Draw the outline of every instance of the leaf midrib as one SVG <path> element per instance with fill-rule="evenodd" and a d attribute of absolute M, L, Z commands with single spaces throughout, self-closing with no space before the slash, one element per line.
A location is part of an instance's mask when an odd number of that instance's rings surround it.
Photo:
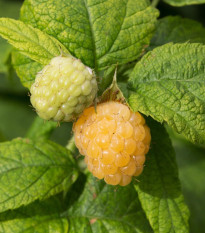
<path fill-rule="evenodd" d="M 96 47 L 94 32 L 93 26 L 91 22 L 91 17 L 90 12 L 87 5 L 87 0 L 83 0 L 87 13 L 89 23 L 90 29 L 92 40 L 93 47 L 94 63 L 96 72 L 98 72 L 98 64 L 97 60 Z"/>

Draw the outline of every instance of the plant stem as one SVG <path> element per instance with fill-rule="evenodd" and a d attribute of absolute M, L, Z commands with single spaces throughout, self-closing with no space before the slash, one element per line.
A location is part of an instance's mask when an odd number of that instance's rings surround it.
<path fill-rule="evenodd" d="M 66 148 L 72 152 L 74 155 L 76 151 L 75 141 L 74 140 L 74 136 L 72 136 L 68 142 L 68 145 L 67 143 Z"/>
<path fill-rule="evenodd" d="M 153 0 L 151 5 L 154 7 L 156 7 L 160 1 L 161 0 Z"/>

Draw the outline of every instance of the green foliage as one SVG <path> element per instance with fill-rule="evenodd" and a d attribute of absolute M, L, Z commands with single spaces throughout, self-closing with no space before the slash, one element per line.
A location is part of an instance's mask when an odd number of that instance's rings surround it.
<path fill-rule="evenodd" d="M 61 50 L 66 51 L 63 47 L 55 38 L 51 37 L 39 30 L 18 20 L 11 19 L 7 18 L 0 18 L 0 35 L 4 38 L 8 40 L 8 42 L 16 48 L 23 54 L 40 63 L 41 64 L 45 65 L 49 63 L 49 62 L 53 57 L 58 56 L 61 54 Z"/>
<path fill-rule="evenodd" d="M 177 137 L 172 138 L 174 147 L 176 151 L 177 157 L 177 161 L 179 165 L 179 176 L 182 184 L 184 196 L 185 196 L 185 200 L 189 207 L 191 215 L 190 220 L 190 232 L 204 233 L 205 224 L 203 212 L 205 208 L 205 200 L 204 196 L 205 192 L 205 185 L 201 185 L 205 183 L 205 148 L 199 148 Z"/>
<path fill-rule="evenodd" d="M 0 146 L 0 175 L 1 179 L 0 188 L 0 194 L 1 198 L 0 205 L 0 211 L 17 208 L 23 204 L 27 204 L 37 199 L 43 199 L 62 191 L 72 184 L 76 180 L 77 174 L 77 169 L 74 161 L 70 153 L 64 148 L 50 141 L 32 141 L 29 139 L 24 139 L 18 138 L 12 141 L 1 143 Z"/>
<path fill-rule="evenodd" d="M 21 4 L 21 2 L 16 1 L 12 1 L 12 2 L 8 0 L 1 0 L 0 3 L 0 16 L 3 17 L 7 17 L 18 18 L 19 16 L 19 11 Z M 3 38 L 0 38 L 0 72 L 3 73 L 7 73 L 7 67 L 5 63 L 8 57 L 9 53 L 11 49 L 11 45 L 6 42 Z"/>
<path fill-rule="evenodd" d="M 117 233 L 115 232 L 122 233 L 127 232 L 131 233 L 140 232 L 152 232 L 148 222 L 142 210 L 138 199 L 137 194 L 132 185 L 128 185 L 127 187 L 115 187 L 108 185 L 101 181 L 97 181 L 92 175 L 88 174 L 88 180 L 81 195 L 74 205 L 72 205 L 68 211 L 68 215 L 70 227 L 69 233 L 82 232 L 87 232 Z"/>
<path fill-rule="evenodd" d="M 110 65 L 118 63 L 123 64 L 139 57 L 143 50 L 149 43 L 156 24 L 157 11 L 149 5 L 147 0 L 140 0 L 124 1 L 118 0 L 114 2 L 108 0 L 103 2 L 90 1 L 88 2 L 83 0 L 77 1 L 56 1 L 54 5 L 52 0 L 44 2 L 33 0 L 28 0 L 24 2 L 21 12 L 21 20 L 45 32 L 59 40 L 69 51 L 72 55 L 82 60 L 83 63 L 96 70 L 105 68 Z M 30 60 L 21 58 L 17 57 L 14 62 L 15 67 L 24 84 L 29 88 L 31 83 L 27 83 L 29 79 L 35 80 L 35 74 L 40 70 L 38 65 L 34 63 Z M 31 71 L 26 69 L 29 65 Z"/>
<path fill-rule="evenodd" d="M 205 3 L 205 0 L 165 0 L 163 1 L 173 6 L 179 6 L 177 7 L 182 6 L 196 4 L 201 4 Z"/>
<path fill-rule="evenodd" d="M 0 52 L 1 50 L 0 57 L 0 73 L 5 73 L 7 72 L 7 68 L 5 62 L 6 64 L 6 59 L 8 58 L 10 50 L 11 50 L 11 46 L 7 43 L 1 38 L 0 39 Z"/>
<path fill-rule="evenodd" d="M 16 82 L 11 83 L 12 89 L 5 84 L 5 76 L 0 75 L 0 199 L 0 233 L 79 233 L 83 232 L 116 233 L 144 233 L 153 232 L 166 233 L 170 232 L 177 233 L 197 232 L 203 233 L 205 226 L 203 212 L 205 207 L 204 196 L 205 169 L 204 148 L 199 148 L 173 134 L 170 128 L 168 131 L 174 143 L 174 148 L 162 123 L 166 123 L 174 130 L 196 144 L 205 145 L 205 44 L 205 30 L 199 22 L 175 16 L 164 17 L 157 21 L 158 11 L 146 0 L 47 0 L 24 0 L 19 20 L 0 18 L 0 35 L 12 45 L 7 44 L 3 38 L 0 42 L 0 73 L 8 70 L 3 62 L 8 60 L 8 64 L 12 63 L 23 85 L 29 89 L 37 74 L 54 57 L 64 53 L 69 53 L 81 60 L 86 65 L 92 68 L 99 78 L 98 100 L 113 79 L 115 69 L 120 88 L 130 108 L 149 116 L 147 120 L 152 136 L 151 148 L 146 159 L 144 171 L 139 178 L 126 187 L 114 187 L 96 179 L 87 171 L 75 146 L 72 133 L 72 123 L 59 125 L 55 122 L 49 122 L 36 117 L 31 108 L 24 89 L 17 90 Z M 16 10 L 21 4 L 5 0 L 0 0 L 0 17 L 17 18 L 18 14 Z M 201 3 L 205 0 L 163 0 L 169 4 L 178 6 Z M 11 9 L 10 13 L 4 15 L 4 9 Z M 15 46 L 11 57 L 11 45 Z M 59 142 L 54 143 L 48 139 Z M 177 155 L 176 163 L 175 150 Z M 157 0 L 152 3 L 157 4 Z"/>
<path fill-rule="evenodd" d="M 162 126 L 158 123 L 152 121 L 148 121 L 148 125 L 150 122 L 152 139 L 151 149 L 147 156 L 147 162 L 143 173 L 140 177 L 140 183 L 135 185 L 135 187 L 138 192 L 140 200 L 152 227 L 155 232 L 189 232 L 188 222 L 189 216 L 189 212 L 187 206 L 185 205 L 183 196 L 181 191 L 180 184 L 178 176 L 178 171 L 175 157 L 175 153 L 168 135 Z"/>
<path fill-rule="evenodd" d="M 49 139 L 50 136 L 52 132 L 57 126 L 58 123 L 51 121 L 46 121 L 40 118 L 41 117 L 36 117 L 28 132 L 27 133 L 26 137 L 33 139 Z"/>
<path fill-rule="evenodd" d="M 136 0 L 126 1 L 117 0 L 113 1 L 87 0 L 81 0 L 69 1 L 65 0 L 61 1 L 56 1 L 54 5 L 52 0 L 47 1 L 33 0 L 26 0 L 21 11 L 21 20 L 34 26 L 57 38 L 74 56 L 82 60 L 87 66 L 94 68 L 101 68 L 116 63 L 125 63 L 136 59 L 141 53 L 144 45 L 149 44 L 150 37 L 155 27 L 156 18 L 159 14 L 154 8 L 150 7 L 147 0 Z"/>
<path fill-rule="evenodd" d="M 34 233 L 32 232 L 39 233 L 68 233 L 68 222 L 66 218 L 59 216 L 63 210 L 62 205 L 59 198 L 55 196 L 43 202 L 37 201 L 27 206 L 20 208 L 16 210 L 4 212 L 5 213 L 0 214 L 0 232 L 5 233 Z"/>
<path fill-rule="evenodd" d="M 154 48 L 165 44 L 170 42 L 177 43 L 183 43 L 187 42 L 192 43 L 201 43 L 205 44 L 205 29 L 199 22 L 177 16 L 168 16 L 164 18 L 163 18 L 158 21 L 156 31 L 151 41 L 150 48 Z"/>
<path fill-rule="evenodd" d="M 157 48 L 145 55 L 136 65 L 130 77 L 129 84 L 130 91 L 128 101 L 134 111 L 140 111 L 146 115 L 150 115 L 156 120 L 161 122 L 165 121 L 176 131 L 184 135 L 193 142 L 198 143 L 205 143 L 205 135 L 204 131 L 205 127 L 205 85 L 204 74 L 205 58 L 204 60 L 205 47 L 200 44 L 185 44 L 168 44 Z"/>
<path fill-rule="evenodd" d="M 43 65 L 40 64 L 34 61 L 20 53 L 14 50 L 12 53 L 12 62 L 14 69 L 15 67 L 16 72 L 20 79 L 22 83 L 25 87 L 30 88 L 34 81 L 37 73 L 41 71 L 43 69 Z"/>

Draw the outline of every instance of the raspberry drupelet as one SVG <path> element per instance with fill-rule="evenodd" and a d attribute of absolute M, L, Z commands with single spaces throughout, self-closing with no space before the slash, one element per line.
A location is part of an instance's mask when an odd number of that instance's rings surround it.
<path fill-rule="evenodd" d="M 31 94 L 31 102 L 40 117 L 46 120 L 63 121 L 67 122 L 73 120 L 81 114 L 83 110 L 92 104 L 96 94 L 97 90 L 97 84 L 96 77 L 92 70 L 88 67 L 84 65 L 81 61 L 71 56 L 60 56 L 52 59 L 49 65 L 45 66 L 42 71 L 37 74 L 35 81 L 30 90 Z"/>
<path fill-rule="evenodd" d="M 85 162 L 90 172 L 96 177 L 100 179 L 104 179 L 107 184 L 126 186 L 131 182 L 133 176 L 139 176 L 143 170 L 145 159 L 145 155 L 149 150 L 151 138 L 149 127 L 145 123 L 143 116 L 139 112 L 133 113 L 128 106 L 118 102 L 111 101 L 97 105 L 96 112 L 94 107 L 87 108 L 84 111 L 76 123 L 75 123 L 73 128 L 75 137 L 75 142 L 81 154 L 85 156 Z"/>

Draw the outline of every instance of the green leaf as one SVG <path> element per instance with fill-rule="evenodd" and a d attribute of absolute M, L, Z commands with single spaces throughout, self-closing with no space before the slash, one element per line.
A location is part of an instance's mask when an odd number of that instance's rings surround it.
<path fill-rule="evenodd" d="M 165 121 L 175 130 L 179 133 L 185 135 L 190 140 L 195 143 L 205 143 L 205 135 L 204 131 L 205 127 L 205 81 L 204 77 L 205 63 L 205 46 L 198 44 L 190 44 L 169 44 L 159 47 L 148 53 L 143 57 L 141 61 L 137 63 L 129 79 L 129 88 L 132 90 L 129 94 L 128 101 L 131 107 L 134 111 L 138 111 L 151 116 L 156 120 L 161 122 Z"/>
<path fill-rule="evenodd" d="M 156 31 L 151 41 L 150 46 L 152 48 L 154 48 L 170 42 L 179 43 L 189 42 L 194 43 L 194 42 L 201 43 L 205 44 L 205 28 L 198 22 L 190 19 L 182 18 L 179 16 L 168 16 L 159 20 L 157 24 Z"/>
<path fill-rule="evenodd" d="M 27 206 L 19 208 L 20 209 L 5 212 L 0 214 L 0 232 L 3 233 L 60 233 L 68 233 L 68 223 L 67 219 L 60 216 L 62 211 L 61 203 L 57 197 L 53 197 L 43 202 L 37 201 Z"/>
<path fill-rule="evenodd" d="M 48 139 L 50 136 L 53 130 L 57 127 L 58 123 L 51 121 L 46 121 L 40 118 L 41 117 L 36 117 L 28 132 L 27 133 L 26 137 L 27 137 L 31 139 Z"/>
<path fill-rule="evenodd" d="M 69 233 L 83 232 L 88 233 L 88 232 L 111 233 L 134 233 L 138 232 L 145 233 L 152 232 L 147 220 L 142 210 L 138 199 L 137 194 L 132 185 L 124 187 L 114 187 L 109 185 L 105 185 L 103 181 L 98 180 L 89 174 L 88 179 L 83 192 L 77 201 L 75 201 L 73 206 L 69 209 L 68 214 L 70 228 Z"/>
<path fill-rule="evenodd" d="M 150 124 L 151 130 L 152 140 L 151 149 L 147 156 L 144 170 L 140 178 L 140 182 L 134 186 L 138 192 L 140 201 L 150 223 L 155 232 L 161 232 L 165 233 L 171 232 L 182 233 L 189 232 L 188 220 L 189 218 L 189 212 L 187 207 L 184 203 L 184 199 L 181 192 L 180 183 L 178 177 L 178 171 L 175 157 L 175 153 L 168 135 L 163 127 L 158 123 L 152 120 L 148 121 L 149 126 Z"/>
<path fill-rule="evenodd" d="M 201 4 L 205 3 L 205 0 L 165 0 L 163 1 L 173 6 L 178 6 L 178 7 L 187 5 L 200 4 Z"/>
<path fill-rule="evenodd" d="M 43 199 L 62 191 L 62 190 L 66 189 L 76 180 L 77 174 L 77 170 L 76 165 L 70 153 L 64 148 L 50 141 L 32 141 L 29 139 L 23 139 L 19 138 L 10 142 L 0 143 L 0 194 L 1 198 L 0 203 L 0 212 L 10 209 L 13 209 L 29 203 L 37 199 Z"/>
<path fill-rule="evenodd" d="M 43 69 L 43 65 L 40 64 L 21 54 L 16 51 L 13 51 L 12 54 L 12 62 L 13 66 L 15 69 L 17 74 L 20 79 L 22 84 L 26 87 L 30 89 L 31 86 L 35 80 L 36 74 Z"/>
<path fill-rule="evenodd" d="M 136 4 L 136 0 L 129 1 L 115 1 L 108 0 L 101 2 L 82 0 L 78 1 L 64 0 L 60 2 L 50 0 L 45 2 L 38 0 L 28 0 L 24 2 L 21 12 L 21 20 L 28 24 L 43 31 L 57 39 L 76 57 L 82 60 L 82 62 L 92 68 L 101 69 L 116 63 L 122 64 L 135 59 L 140 56 L 141 52 L 149 42 L 155 28 L 156 20 L 158 13 L 156 9 L 152 8 L 147 0 L 137 0 L 140 3 Z M 43 68 L 39 64 L 14 52 L 13 57 L 13 63 L 18 75 L 25 86 L 30 88 L 35 79 L 36 74 Z"/>
<path fill-rule="evenodd" d="M 92 68 L 101 69 L 114 63 L 122 64 L 136 59 L 141 53 L 145 45 L 149 44 L 153 32 L 155 28 L 156 18 L 158 15 L 158 11 L 150 6 L 149 0 L 127 0 L 123 1 L 119 0 L 107 0 L 103 1 L 99 0 L 68 0 L 56 1 L 50 0 L 46 1 L 36 0 L 26 0 L 23 5 L 21 12 L 21 20 L 34 26 L 58 39 L 74 56 L 82 60 L 84 64 L 85 64 Z"/>
<path fill-rule="evenodd" d="M 177 157 L 177 161 L 179 165 L 179 176 L 182 184 L 182 188 L 185 198 L 190 210 L 191 215 L 190 220 L 190 232 L 204 233 L 205 226 L 204 217 L 203 213 L 205 208 L 205 198 L 204 200 L 205 186 L 201 184 L 205 184 L 205 149 L 201 148 L 197 148 L 197 147 L 192 145 L 186 141 L 178 140 L 174 139 L 174 146 L 176 153 Z"/>
<path fill-rule="evenodd" d="M 36 140 L 43 139 L 48 139 L 50 138 L 51 140 L 64 146 L 68 144 L 68 140 L 69 141 L 71 136 L 73 136 L 72 127 L 72 123 L 61 123 L 61 126 L 59 123 L 51 121 L 46 121 L 37 116 L 34 120 L 29 129 L 26 135 L 27 138 L 34 139 L 38 139 Z"/>
<path fill-rule="evenodd" d="M 17 1 L 1 0 L 0 3 L 0 16 L 3 17 L 7 17 L 18 18 L 19 16 L 19 11 L 21 4 L 21 2 Z M 0 72 L 4 72 L 5 73 L 7 72 L 7 68 L 5 64 L 5 60 L 6 61 L 10 51 L 11 47 L 4 39 L 0 38 Z"/>
<path fill-rule="evenodd" d="M 7 68 L 6 64 L 5 64 L 11 50 L 11 47 L 4 39 L 0 38 L 0 72 L 3 73 L 7 73 Z"/>
<path fill-rule="evenodd" d="M 16 48 L 23 54 L 36 61 L 44 65 L 48 64 L 53 57 L 58 56 L 61 54 L 61 50 L 65 51 L 66 53 L 66 50 L 56 39 L 37 29 L 18 20 L 11 19 L 7 18 L 0 18 L 0 35 Z"/>

